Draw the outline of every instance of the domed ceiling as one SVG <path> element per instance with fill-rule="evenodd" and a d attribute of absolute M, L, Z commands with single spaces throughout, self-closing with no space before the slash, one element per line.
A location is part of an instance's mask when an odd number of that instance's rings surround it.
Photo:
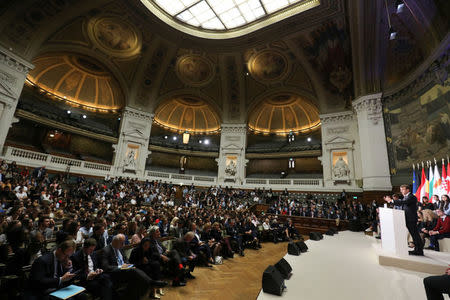
<path fill-rule="evenodd" d="M 286 134 L 290 132 L 305 132 L 320 128 L 320 121 L 318 108 L 308 100 L 298 95 L 290 94 L 280 94 L 268 98 L 259 103 L 254 110 L 250 112 L 249 117 L 248 125 L 250 129 L 258 133 L 263 133 L 267 134 L 271 133 L 278 134 Z"/>
<path fill-rule="evenodd" d="M 158 107 L 155 113 L 154 121 L 158 124 L 169 129 L 181 132 L 187 131 L 191 133 L 210 133 L 217 132 L 220 128 L 220 119 L 217 113 L 213 110 L 211 106 L 204 101 L 199 99 L 186 96 L 185 98 L 183 96 L 165 101 Z"/>
<path fill-rule="evenodd" d="M 114 78 L 110 72 L 100 63 L 93 58 L 71 53 L 54 53 L 40 56 L 33 60 L 35 68 L 29 72 L 28 78 L 29 82 L 43 90 L 53 97 L 79 107 L 103 112 L 120 110 L 124 105 L 124 96 L 118 82 Z"/>

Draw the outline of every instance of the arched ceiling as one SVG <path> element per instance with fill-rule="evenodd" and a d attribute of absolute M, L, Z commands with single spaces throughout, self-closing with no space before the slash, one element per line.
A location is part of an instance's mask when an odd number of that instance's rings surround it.
<path fill-rule="evenodd" d="M 164 127 L 174 131 L 183 132 L 187 131 L 194 134 L 211 133 L 219 131 L 220 127 L 220 117 L 208 103 L 201 99 L 188 96 L 180 96 L 175 98 L 165 101 L 159 105 L 155 112 L 154 122 Z"/>
<path fill-rule="evenodd" d="M 272 134 L 287 134 L 291 132 L 295 133 L 312 131 L 320 128 L 320 121 L 318 108 L 312 102 L 301 96 L 293 94 L 278 94 L 269 97 L 257 104 L 255 108 L 249 113 L 248 125 L 250 129 L 257 133 Z"/>
<path fill-rule="evenodd" d="M 163 95 L 186 95 L 195 99 L 199 95 L 206 95 L 208 101 L 212 99 L 222 121 L 243 122 L 248 119 L 247 111 L 254 101 L 273 91 L 289 94 L 295 89 L 315 102 L 321 114 L 351 108 L 350 102 L 361 95 L 378 92 L 397 84 L 427 58 L 448 33 L 450 16 L 449 2 L 444 0 L 405 0 L 408 9 L 399 14 L 395 12 L 395 0 L 387 1 L 392 23 L 399 32 L 397 40 L 388 41 L 385 1 L 319 0 L 321 5 L 242 36 L 218 40 L 194 36 L 169 26 L 147 9 L 140 0 L 68 0 L 48 1 L 12 1 L 0 10 L 0 43 L 26 59 L 33 60 L 40 58 L 42 53 L 56 52 L 61 53 L 75 52 L 98 65 L 111 76 L 111 84 L 121 88 L 122 97 L 113 90 L 114 102 L 99 102 L 99 94 L 91 89 L 90 96 L 86 96 L 88 85 L 78 85 L 80 92 L 77 99 L 77 91 L 63 95 L 88 107 L 99 106 L 103 109 L 118 109 L 125 103 L 152 112 Z M 75 67 L 97 78 L 75 61 Z M 44 86 L 56 91 L 57 82 Z"/>
<path fill-rule="evenodd" d="M 31 84 L 36 86 L 48 93 L 57 97 L 61 100 L 83 108 L 101 111 L 113 111 L 121 109 L 124 105 L 124 96 L 118 83 L 107 69 L 99 62 L 89 57 L 73 53 L 50 53 L 38 57 L 33 60 L 35 68 L 29 72 L 27 79 Z"/>

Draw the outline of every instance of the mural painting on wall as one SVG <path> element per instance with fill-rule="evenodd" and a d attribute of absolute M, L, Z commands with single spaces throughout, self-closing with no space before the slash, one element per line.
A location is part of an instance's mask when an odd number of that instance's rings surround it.
<path fill-rule="evenodd" d="M 437 84 L 420 94 L 404 100 L 386 104 L 386 117 L 390 126 L 390 130 L 392 138 L 392 142 L 389 148 L 391 159 L 392 168 L 399 170 L 411 169 L 412 165 L 423 161 L 432 160 L 435 158 L 440 159 L 449 155 L 450 149 L 450 79 L 447 79 L 444 85 Z"/>
<path fill-rule="evenodd" d="M 203 56 L 190 54 L 179 57 L 176 64 L 176 71 L 179 78 L 185 83 L 189 85 L 196 86 L 202 86 L 210 82 L 214 76 L 215 72 L 211 62 Z"/>
<path fill-rule="evenodd" d="M 348 161 L 348 156 L 346 151 L 342 151 L 336 152 L 335 150 L 332 154 L 332 162 L 333 168 L 332 172 L 333 174 L 333 178 L 340 179 L 344 179 L 349 177 L 350 171 Z"/>
<path fill-rule="evenodd" d="M 237 172 L 237 156 L 226 156 L 226 164 L 225 173 L 229 176 L 235 176 Z"/>
<path fill-rule="evenodd" d="M 125 153 L 124 162 L 124 170 L 135 170 L 138 157 L 139 157 L 139 146 L 134 144 L 128 144 L 127 147 L 127 149 Z"/>
<path fill-rule="evenodd" d="M 346 100 L 353 96 L 351 46 L 348 27 L 344 18 L 337 20 L 333 20 L 323 25 L 297 40 L 297 44 L 302 48 L 311 64 L 319 70 L 316 70 L 320 73 L 325 84 L 333 94 L 338 94 Z"/>

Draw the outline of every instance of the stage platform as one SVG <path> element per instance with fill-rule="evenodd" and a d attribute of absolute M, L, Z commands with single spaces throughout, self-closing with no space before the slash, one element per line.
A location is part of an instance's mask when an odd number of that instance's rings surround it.
<path fill-rule="evenodd" d="M 438 252 L 431 250 L 424 250 L 424 256 L 398 256 L 392 253 L 384 251 L 381 246 L 381 243 L 374 243 L 372 246 L 377 254 L 380 265 L 385 266 L 389 266 L 403 269 L 418 272 L 426 273 L 435 275 L 439 275 L 443 274 L 450 264 L 450 253 L 446 252 Z"/>
<path fill-rule="evenodd" d="M 320 241 L 306 241 L 309 251 L 298 256 L 285 255 L 285 259 L 290 263 L 293 269 L 293 273 L 290 279 L 285 281 L 287 288 L 281 297 L 260 292 L 257 300 L 278 299 L 296 299 L 321 300 L 325 299 L 366 300 L 378 300 L 382 299 L 391 300 L 421 300 L 426 299 L 423 283 L 423 278 L 432 275 L 425 272 L 412 271 L 394 266 L 379 265 L 379 255 L 388 256 L 380 252 L 380 241 L 361 232 L 344 231 L 334 236 L 326 236 Z M 424 261 L 431 264 L 430 260 L 437 262 L 441 253 L 431 253 L 427 250 L 425 254 L 432 257 L 423 257 Z M 441 269 L 426 269 L 425 271 L 439 272 Z M 399 259 L 395 261 L 396 265 L 403 264 Z M 444 267 L 446 260 L 445 258 L 439 267 Z M 450 299 L 447 295 L 443 299 Z"/>

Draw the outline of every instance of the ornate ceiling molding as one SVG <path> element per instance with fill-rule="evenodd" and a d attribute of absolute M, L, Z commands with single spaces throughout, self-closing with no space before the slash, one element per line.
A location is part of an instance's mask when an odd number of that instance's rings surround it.
<path fill-rule="evenodd" d="M 16 55 L 9 50 L 1 46 L 0 47 L 0 64 L 2 64 L 22 74 L 26 75 L 29 71 L 30 70 L 34 68 L 34 65 Z"/>
<path fill-rule="evenodd" d="M 127 106 L 124 110 L 123 113 L 123 117 L 128 117 L 141 120 L 150 122 L 150 124 L 153 120 L 154 114 L 144 111 Z"/>

